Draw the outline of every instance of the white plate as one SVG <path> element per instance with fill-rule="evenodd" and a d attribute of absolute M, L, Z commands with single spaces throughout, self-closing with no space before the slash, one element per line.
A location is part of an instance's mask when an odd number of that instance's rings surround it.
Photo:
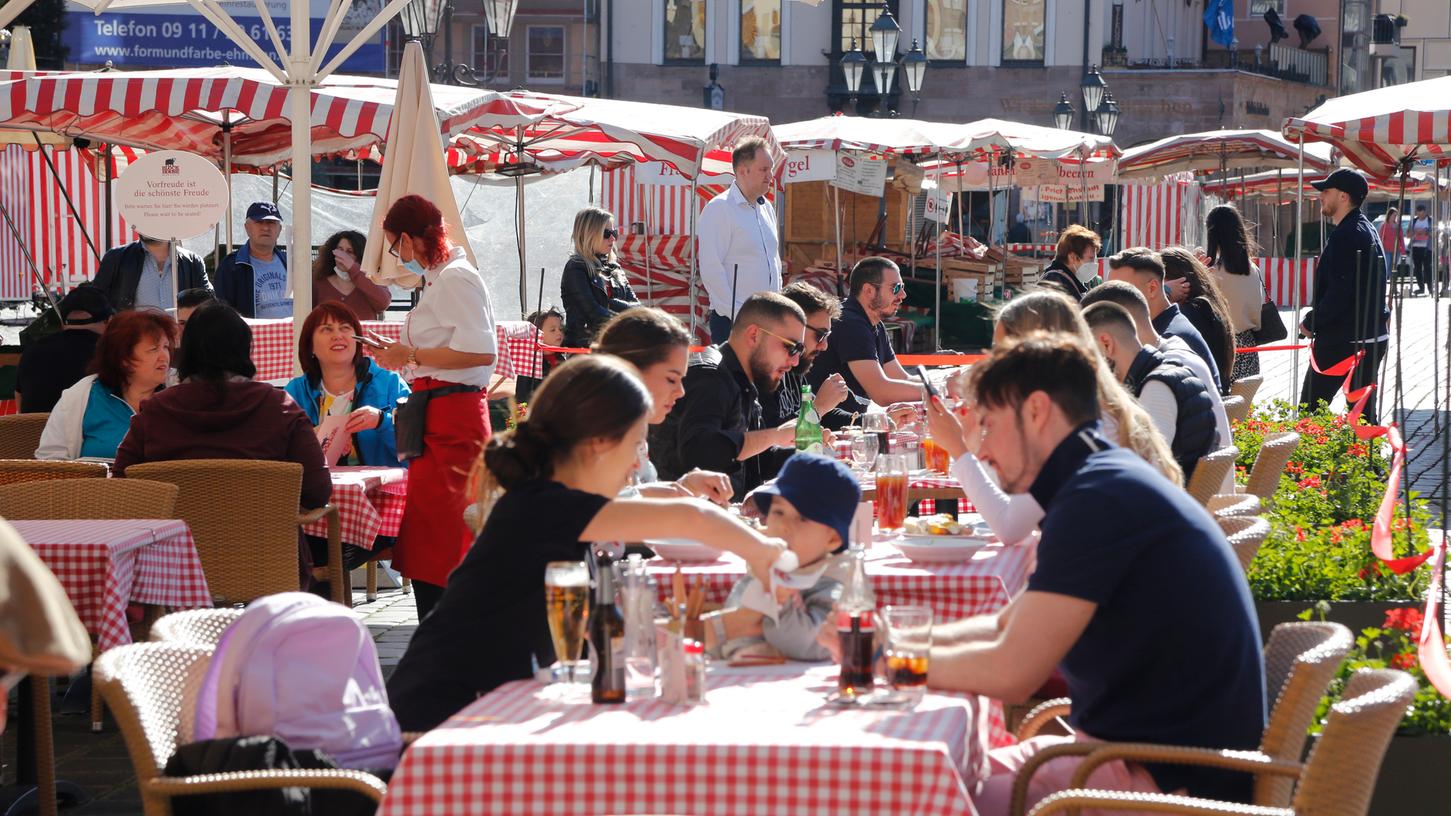
<path fill-rule="evenodd" d="M 667 560 L 686 562 L 714 562 L 720 560 L 721 552 L 715 549 L 689 539 L 657 539 L 644 542 L 660 557 Z"/>
<path fill-rule="evenodd" d="M 950 563 L 970 560 L 974 554 L 990 543 L 987 539 L 965 536 L 945 536 L 911 535 L 898 538 L 892 542 L 909 560 L 925 563 Z"/>

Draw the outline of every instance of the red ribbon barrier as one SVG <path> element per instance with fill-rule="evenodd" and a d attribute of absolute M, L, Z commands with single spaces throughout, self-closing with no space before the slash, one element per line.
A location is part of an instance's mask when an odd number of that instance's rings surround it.
<path fill-rule="evenodd" d="M 1418 658 L 1422 669 L 1428 680 L 1443 696 L 1451 698 L 1451 661 L 1448 657 L 1440 624 L 1442 590 L 1446 553 L 1446 542 L 1444 536 L 1442 541 L 1432 545 L 1436 556 L 1432 564 L 1432 576 L 1418 646 Z"/>

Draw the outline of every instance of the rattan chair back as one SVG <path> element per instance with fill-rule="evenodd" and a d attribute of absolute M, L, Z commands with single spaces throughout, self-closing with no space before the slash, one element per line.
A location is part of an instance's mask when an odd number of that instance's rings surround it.
<path fill-rule="evenodd" d="M 1222 403 L 1228 420 L 1231 426 L 1241 423 L 1248 417 L 1252 407 L 1250 403 L 1242 397 L 1232 395 L 1223 398 Z"/>
<path fill-rule="evenodd" d="M 169 519 L 174 518 L 178 489 L 175 485 L 138 479 L 108 479 L 80 485 L 69 479 L 0 484 L 0 516 L 11 519 Z"/>
<path fill-rule="evenodd" d="M 2 459 L 0 463 L 0 485 L 47 480 L 87 478 L 106 478 L 109 472 L 108 465 L 98 462 L 60 461 L 46 461 L 30 459 Z"/>
<path fill-rule="evenodd" d="M 151 629 L 150 639 L 155 642 L 163 642 L 214 648 L 227 628 L 241 616 L 245 610 L 237 608 L 187 610 L 172 613 L 159 618 Z"/>
<path fill-rule="evenodd" d="M 1230 385 L 1230 395 L 1242 397 L 1248 405 L 1252 406 L 1257 392 L 1264 380 L 1263 375 L 1254 375 L 1237 379 Z"/>
<path fill-rule="evenodd" d="M 1251 516 L 1260 514 L 1263 506 L 1259 497 L 1251 494 L 1231 493 L 1213 495 L 1206 507 L 1215 517 Z"/>
<path fill-rule="evenodd" d="M 1280 483 L 1280 478 L 1298 445 L 1300 437 L 1298 433 L 1291 431 L 1274 434 L 1264 439 L 1251 469 L 1245 491 L 1267 501 L 1273 496 Z"/>
<path fill-rule="evenodd" d="M 29 413 L 0 416 L 0 459 L 34 459 L 45 426 L 49 418 L 50 413 Z"/>
<path fill-rule="evenodd" d="M 1270 635 L 1264 654 L 1267 696 L 1272 703 L 1269 719 L 1261 741 L 1261 751 L 1274 759 L 1297 761 L 1302 757 L 1307 731 L 1316 713 L 1318 705 L 1353 644 L 1353 639 L 1348 627 L 1332 622 L 1291 622 L 1276 626 Z M 1291 803 L 1296 779 L 1269 773 L 1256 776 L 1255 804 L 1286 808 Z"/>
<path fill-rule="evenodd" d="M 1221 488 L 1238 455 L 1238 449 L 1232 445 L 1212 452 L 1199 460 L 1185 490 L 1202 505 L 1207 505 L 1209 501 Z"/>
<path fill-rule="evenodd" d="M 1364 816 L 1368 812 L 1376 781 L 1389 742 L 1417 692 L 1417 683 L 1409 674 L 1393 670 L 1363 670 L 1351 676 L 1339 701 L 1332 706 L 1324 729 L 1309 757 L 1293 801 L 1294 812 L 1319 816 Z"/>
<path fill-rule="evenodd" d="M 219 606 L 249 602 L 261 596 L 299 589 L 298 513 L 303 471 L 298 463 L 223 459 L 219 460 L 177 460 L 131 465 L 127 470 L 128 477 L 172 483 L 180 487 L 175 514 L 189 524 L 212 596 Z"/>
<path fill-rule="evenodd" d="M 1247 572 L 1250 564 L 1260 549 L 1271 528 L 1267 520 L 1258 516 L 1215 517 L 1242 569 Z"/>

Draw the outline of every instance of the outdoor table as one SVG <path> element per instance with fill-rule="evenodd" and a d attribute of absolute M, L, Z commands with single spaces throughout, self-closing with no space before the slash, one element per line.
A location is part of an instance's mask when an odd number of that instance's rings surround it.
<path fill-rule="evenodd" d="M 406 498 L 408 470 L 401 467 L 337 466 L 329 469 L 333 488 L 330 503 L 338 508 L 342 542 L 371 551 L 378 536 L 396 536 L 400 527 Z M 322 537 L 328 536 L 326 519 L 304 526 L 306 534 Z"/>
<path fill-rule="evenodd" d="M 260 381 L 284 380 L 292 377 L 297 354 L 293 338 L 293 320 L 289 318 L 277 319 L 250 319 L 246 321 L 253 332 L 252 359 L 257 370 L 254 378 Z M 537 346 L 538 329 L 526 321 L 497 321 L 496 330 L 499 351 L 493 372 L 505 376 L 521 376 L 542 377 L 542 355 Z M 365 330 L 395 342 L 399 339 L 403 323 L 395 321 L 361 321 Z"/>
<path fill-rule="evenodd" d="M 972 814 L 971 794 L 987 774 L 988 704 L 982 697 L 931 692 L 911 709 L 837 709 L 823 698 L 836 688 L 836 666 L 797 664 L 744 668 L 713 664 L 708 672 L 706 705 L 676 706 L 653 698 L 609 706 L 590 704 L 587 685 L 545 686 L 533 680 L 511 682 L 482 697 L 411 745 L 393 776 L 379 816 L 422 816 L 426 814 L 583 814 L 710 813 L 718 816 L 811 813 L 878 815 L 888 813 Z"/>

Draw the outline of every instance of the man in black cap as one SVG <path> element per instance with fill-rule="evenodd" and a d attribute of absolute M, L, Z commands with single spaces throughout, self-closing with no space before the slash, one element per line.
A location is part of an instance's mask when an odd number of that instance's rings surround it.
<path fill-rule="evenodd" d="M 245 226 L 248 240 L 218 265 L 215 275 L 217 297 L 238 311 L 243 317 L 265 319 L 292 317 L 292 301 L 287 296 L 287 259 L 285 251 L 277 247 L 283 221 L 276 205 L 269 202 L 256 202 L 248 207 Z"/>
<path fill-rule="evenodd" d="M 1337 226 L 1329 234 L 1315 270 L 1312 308 L 1303 318 L 1299 327 L 1301 336 L 1312 338 L 1312 357 L 1316 367 L 1325 370 L 1360 351 L 1365 352 L 1351 379 L 1354 390 L 1377 383 L 1379 365 L 1389 341 L 1386 299 L 1387 282 L 1383 249 L 1376 231 L 1359 207 L 1368 193 L 1368 184 L 1358 171 L 1340 168 L 1324 179 L 1311 183 L 1320 193 L 1322 215 Z M 1312 408 L 1317 402 L 1332 400 L 1344 381 L 1344 375 L 1330 376 L 1316 373 L 1313 368 L 1305 374 L 1301 403 Z M 1377 423 L 1376 394 L 1373 390 L 1362 414 L 1371 425 Z"/>
<path fill-rule="evenodd" d="M 64 390 L 75 384 L 85 375 L 101 334 L 114 311 L 104 292 L 94 286 L 84 285 L 71 290 L 59 303 L 58 308 L 62 322 L 62 330 L 46 336 L 26 346 L 19 363 L 15 389 L 22 413 L 50 412 Z"/>

